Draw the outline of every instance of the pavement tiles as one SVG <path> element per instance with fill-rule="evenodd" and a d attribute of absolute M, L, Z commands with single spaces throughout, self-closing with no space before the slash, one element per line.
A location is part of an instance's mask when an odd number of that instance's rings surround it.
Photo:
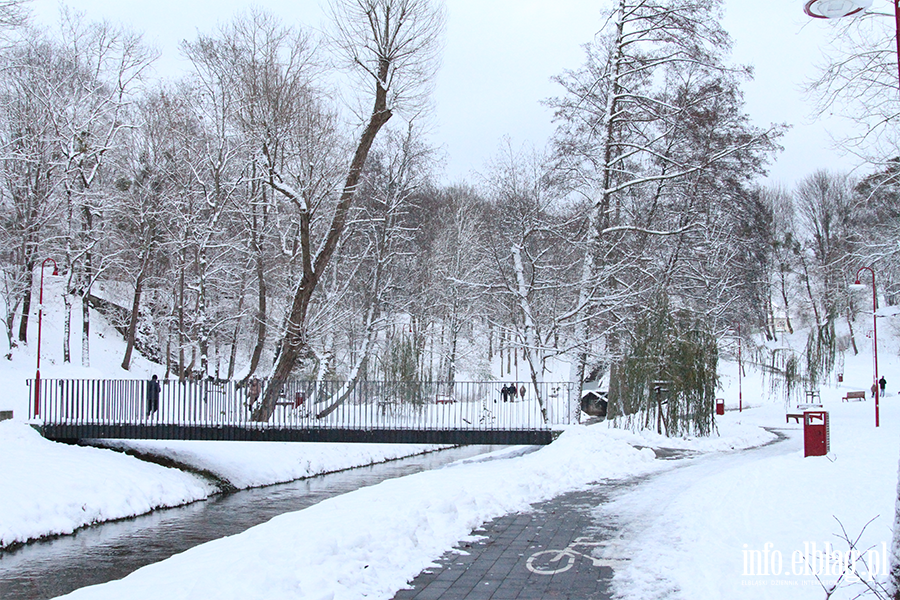
<path fill-rule="evenodd" d="M 569 493 L 535 505 L 532 511 L 503 516 L 487 523 L 473 534 L 482 537 L 476 542 L 466 543 L 437 560 L 438 565 L 422 572 L 410 583 L 411 589 L 398 591 L 393 600 L 598 600 L 611 598 L 610 584 L 614 568 L 622 563 L 624 557 L 617 555 L 616 531 L 612 524 L 598 523 L 591 515 L 592 510 L 607 500 L 610 484 L 597 484 L 588 490 Z"/>

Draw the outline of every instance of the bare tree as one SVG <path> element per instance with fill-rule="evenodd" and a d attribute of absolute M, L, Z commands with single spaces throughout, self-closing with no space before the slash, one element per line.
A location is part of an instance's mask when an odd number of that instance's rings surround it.
<path fill-rule="evenodd" d="M 90 298 L 93 284 L 108 265 L 110 257 L 98 249 L 103 239 L 101 231 L 105 194 L 99 189 L 109 157 L 123 147 L 124 132 L 134 125 L 134 112 L 129 110 L 142 86 L 145 73 L 157 55 L 144 45 L 139 35 L 107 24 L 86 22 L 82 15 L 63 10 L 58 47 L 63 79 L 53 86 L 54 138 L 61 161 L 61 185 L 67 207 L 66 264 L 70 271 L 70 289 L 77 289 L 82 297 L 82 366 L 90 366 Z M 70 311 L 66 311 L 64 358 L 69 361 Z"/>
<path fill-rule="evenodd" d="M 574 339 L 569 328 L 573 314 L 568 309 L 574 304 L 577 293 L 577 259 L 574 255 L 575 247 L 567 242 L 570 222 L 562 208 L 560 192 L 552 186 L 547 170 L 549 161 L 538 152 L 515 153 L 508 145 L 493 165 L 486 182 L 487 196 L 491 202 L 490 222 L 499 234 L 485 232 L 484 239 L 492 258 L 493 274 L 493 295 L 500 304 L 497 313 L 506 317 L 496 325 L 509 333 L 513 350 L 522 354 L 545 421 L 548 416 L 540 384 L 544 380 L 546 360 L 572 349 L 568 344 L 559 345 L 560 330 L 568 340 Z"/>
<path fill-rule="evenodd" d="M 803 179 L 798 185 L 795 193 L 797 213 L 800 221 L 800 234 L 815 266 L 814 270 L 807 268 L 807 274 L 815 278 L 808 287 L 817 323 L 832 320 L 839 314 L 844 297 L 843 291 L 847 272 L 849 268 L 848 260 L 852 242 L 852 224 L 853 200 L 850 183 L 846 175 L 818 171 Z M 814 287 L 820 296 L 818 301 L 813 295 Z"/>
<path fill-rule="evenodd" d="M 357 206 L 352 209 L 352 224 L 339 254 L 335 257 L 348 265 L 343 271 L 352 271 L 352 276 L 347 276 L 351 292 L 348 296 L 356 299 L 358 330 L 350 332 L 352 337 L 360 341 L 347 362 L 349 367 L 344 386 L 335 393 L 330 405 L 318 413 L 322 417 L 333 411 L 342 403 L 359 380 L 364 379 L 372 369 L 371 358 L 377 358 L 386 380 L 421 376 L 419 372 L 409 372 L 405 364 L 402 373 L 392 363 L 392 332 L 407 330 L 400 321 L 409 313 L 410 298 L 404 289 L 408 280 L 409 264 L 414 258 L 413 243 L 415 224 L 410 219 L 414 198 L 427 181 L 433 165 L 433 151 L 419 139 L 418 130 L 410 123 L 405 132 L 388 129 L 370 155 L 358 194 Z M 396 340 L 408 348 L 411 342 L 404 333 Z M 378 348 L 379 338 L 384 331 L 387 336 L 386 347 Z M 310 330 L 310 339 L 317 337 L 319 326 Z"/>
<path fill-rule="evenodd" d="M 760 130 L 752 127 L 739 109 L 742 103 L 737 80 L 748 74 L 748 69 L 728 66 L 723 59 L 731 41 L 719 24 L 721 3 L 686 0 L 617 0 L 600 37 L 588 46 L 585 67 L 558 77 L 567 95 L 552 102 L 560 125 L 556 139 L 559 169 L 568 180 L 573 191 L 589 201 L 582 245 L 580 291 L 575 306 L 575 336 L 580 342 L 579 360 L 573 365 L 572 381 L 582 381 L 595 329 L 606 331 L 621 317 L 604 310 L 606 325 L 601 325 L 595 308 L 632 285 L 620 276 L 628 260 L 634 266 L 623 271 L 639 273 L 642 265 L 634 260 L 637 244 L 664 239 L 681 240 L 680 248 L 689 247 L 685 234 L 704 225 L 688 208 L 699 198 L 709 198 L 715 168 L 727 163 L 742 164 L 746 174 L 760 171 L 763 156 L 773 150 L 772 141 L 778 135 L 779 127 Z M 677 247 L 667 258 L 678 261 L 681 255 Z M 616 349 L 615 337 L 606 339 L 606 347 Z M 683 210 L 675 212 L 669 208 L 680 205 Z"/>
<path fill-rule="evenodd" d="M 400 111 L 421 100 L 422 89 L 427 87 L 436 66 L 439 38 L 443 25 L 443 12 L 427 0 L 346 0 L 331 3 L 334 31 L 334 41 L 341 54 L 372 89 L 372 105 L 365 125 L 347 168 L 347 174 L 330 223 L 317 250 L 313 251 L 309 239 L 301 234 L 301 241 L 308 245 L 303 249 L 302 276 L 294 294 L 273 374 L 276 383 L 287 379 L 308 342 L 306 332 L 308 311 L 313 294 L 342 236 L 365 162 L 376 136 L 396 111 Z M 253 415 L 256 420 L 267 420 L 274 409 L 280 385 L 274 385 L 267 389 L 265 398 Z M 301 214 L 308 211 L 310 207 L 303 207 L 303 197 L 284 190 L 295 197 L 291 199 L 300 204 Z"/>
<path fill-rule="evenodd" d="M 257 370 L 266 341 L 269 323 L 268 304 L 272 266 L 270 247 L 279 255 L 289 257 L 290 268 L 283 278 L 285 288 L 291 289 L 298 278 L 295 272 L 322 212 L 326 210 L 339 178 L 339 153 L 344 144 L 337 130 L 336 117 L 313 84 L 321 69 L 317 61 L 317 45 L 305 31 L 283 26 L 273 15 L 254 10 L 236 18 L 213 35 L 200 37 L 194 42 L 184 44 L 184 49 L 212 93 L 228 101 L 222 114 L 246 144 L 247 162 L 244 169 L 248 197 L 240 208 L 242 231 L 256 281 L 255 342 L 251 355 L 248 377 Z"/>
<path fill-rule="evenodd" d="M 898 141 L 895 125 L 900 114 L 900 93 L 898 95 L 896 29 L 893 11 L 890 15 L 874 11 L 867 11 L 848 19 L 835 19 L 831 24 L 832 35 L 830 45 L 824 49 L 819 76 L 808 84 L 808 90 L 816 101 L 818 114 L 838 114 L 852 126 L 849 134 L 837 141 L 840 148 L 857 156 L 869 163 L 886 166 L 898 153 Z"/>
<path fill-rule="evenodd" d="M 483 251 L 483 235 L 499 235 L 485 230 L 483 223 L 486 215 L 485 204 L 472 189 L 459 186 L 454 186 L 442 191 L 439 197 L 439 221 L 443 227 L 439 229 L 430 249 L 431 260 L 425 263 L 430 272 L 428 298 L 442 329 L 440 362 L 438 370 L 439 378 L 452 383 L 456 378 L 462 358 L 461 346 L 464 331 L 474 331 L 473 322 L 484 317 L 483 307 L 490 262 L 487 253 Z"/>
<path fill-rule="evenodd" d="M 60 207 L 56 193 L 60 180 L 54 144 L 52 92 L 65 76 L 58 58 L 57 48 L 39 32 L 30 29 L 21 42 L 5 55 L 0 102 L 2 113 L 0 120 L 0 152 L 5 210 L 9 216 L 6 220 L 7 238 L 16 246 L 13 255 L 21 276 L 10 280 L 18 283 L 15 293 L 21 296 L 21 316 L 18 332 L 19 341 L 27 343 L 27 333 L 32 300 L 33 273 L 42 247 L 54 236 L 53 219 Z M 48 77 L 54 77 L 55 84 L 49 85 Z"/>

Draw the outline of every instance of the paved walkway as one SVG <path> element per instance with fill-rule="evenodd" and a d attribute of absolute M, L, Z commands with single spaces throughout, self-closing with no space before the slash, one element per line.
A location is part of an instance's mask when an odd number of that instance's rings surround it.
<path fill-rule="evenodd" d="M 464 545 L 456 551 L 446 554 L 438 561 L 439 567 L 426 570 L 412 581 L 413 589 L 400 591 L 394 596 L 395 600 L 526 600 L 552 599 L 595 600 L 611 598 L 610 583 L 613 568 L 621 563 L 621 557 L 616 555 L 615 528 L 595 521 L 591 516 L 591 510 L 605 502 L 612 485 L 621 489 L 623 482 L 612 484 L 598 484 L 586 491 L 569 493 L 536 505 L 531 512 L 503 516 L 488 523 L 473 533 L 485 537 L 478 542 Z"/>
<path fill-rule="evenodd" d="M 442 556 L 437 567 L 421 572 L 411 583 L 412 589 L 398 591 L 393 600 L 603 600 L 612 598 L 611 582 L 613 571 L 628 559 L 620 549 L 621 523 L 601 520 L 593 510 L 607 502 L 611 494 L 621 494 L 631 487 L 654 481 L 656 477 L 650 476 L 598 484 L 585 491 L 568 493 L 534 506 L 533 511 L 503 516 L 490 522 L 473 533 L 483 537 L 479 542 L 464 545 Z M 693 456 L 694 452 L 669 449 L 654 449 L 658 459 L 676 460 Z M 769 429 L 778 438 L 751 450 L 762 450 L 786 439 L 787 435 L 776 429 Z M 772 452 L 782 453 L 792 450 L 789 446 L 768 449 Z"/>

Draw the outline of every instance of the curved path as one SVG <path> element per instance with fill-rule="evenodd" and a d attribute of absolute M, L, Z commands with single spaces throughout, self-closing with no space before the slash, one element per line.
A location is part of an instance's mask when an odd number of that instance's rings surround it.
<path fill-rule="evenodd" d="M 424 571 L 411 582 L 411 588 L 397 593 L 393 600 L 541 600 L 550 599 L 597 600 L 613 598 L 611 580 L 617 566 L 628 560 L 627 542 L 637 532 L 653 526 L 653 515 L 658 514 L 660 497 L 672 496 L 702 478 L 715 476 L 726 463 L 757 460 L 796 451 L 796 444 L 782 442 L 790 438 L 777 430 L 770 430 L 779 437 L 764 445 L 741 451 L 693 456 L 678 450 L 658 450 L 657 457 L 672 461 L 672 468 L 653 475 L 622 481 L 596 484 L 587 490 L 569 493 L 536 505 L 531 512 L 507 515 L 490 522 L 473 534 L 482 537 L 477 543 L 465 544 L 440 559 L 437 567 Z M 629 501 L 631 510 L 627 521 L 599 509 L 613 499 Z"/>

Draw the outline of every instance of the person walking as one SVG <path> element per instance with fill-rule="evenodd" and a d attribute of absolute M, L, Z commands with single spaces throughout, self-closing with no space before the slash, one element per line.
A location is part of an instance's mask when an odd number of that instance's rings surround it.
<path fill-rule="evenodd" d="M 885 396 L 886 382 L 886 380 L 883 375 L 879 380 L 878 384 L 880 388 L 880 396 L 883 397 Z"/>
<path fill-rule="evenodd" d="M 160 386 L 157 375 L 154 374 L 149 382 L 147 382 L 147 413 L 148 418 L 152 414 L 158 411 L 159 406 Z"/>
<path fill-rule="evenodd" d="M 871 390 L 872 398 L 875 398 L 878 392 L 878 383 L 874 382 L 871 387 Z"/>
<path fill-rule="evenodd" d="M 254 375 L 248 384 L 248 390 L 247 395 L 248 399 L 247 404 L 248 409 L 252 411 L 254 406 L 258 399 L 261 392 L 261 384 L 258 378 Z"/>

